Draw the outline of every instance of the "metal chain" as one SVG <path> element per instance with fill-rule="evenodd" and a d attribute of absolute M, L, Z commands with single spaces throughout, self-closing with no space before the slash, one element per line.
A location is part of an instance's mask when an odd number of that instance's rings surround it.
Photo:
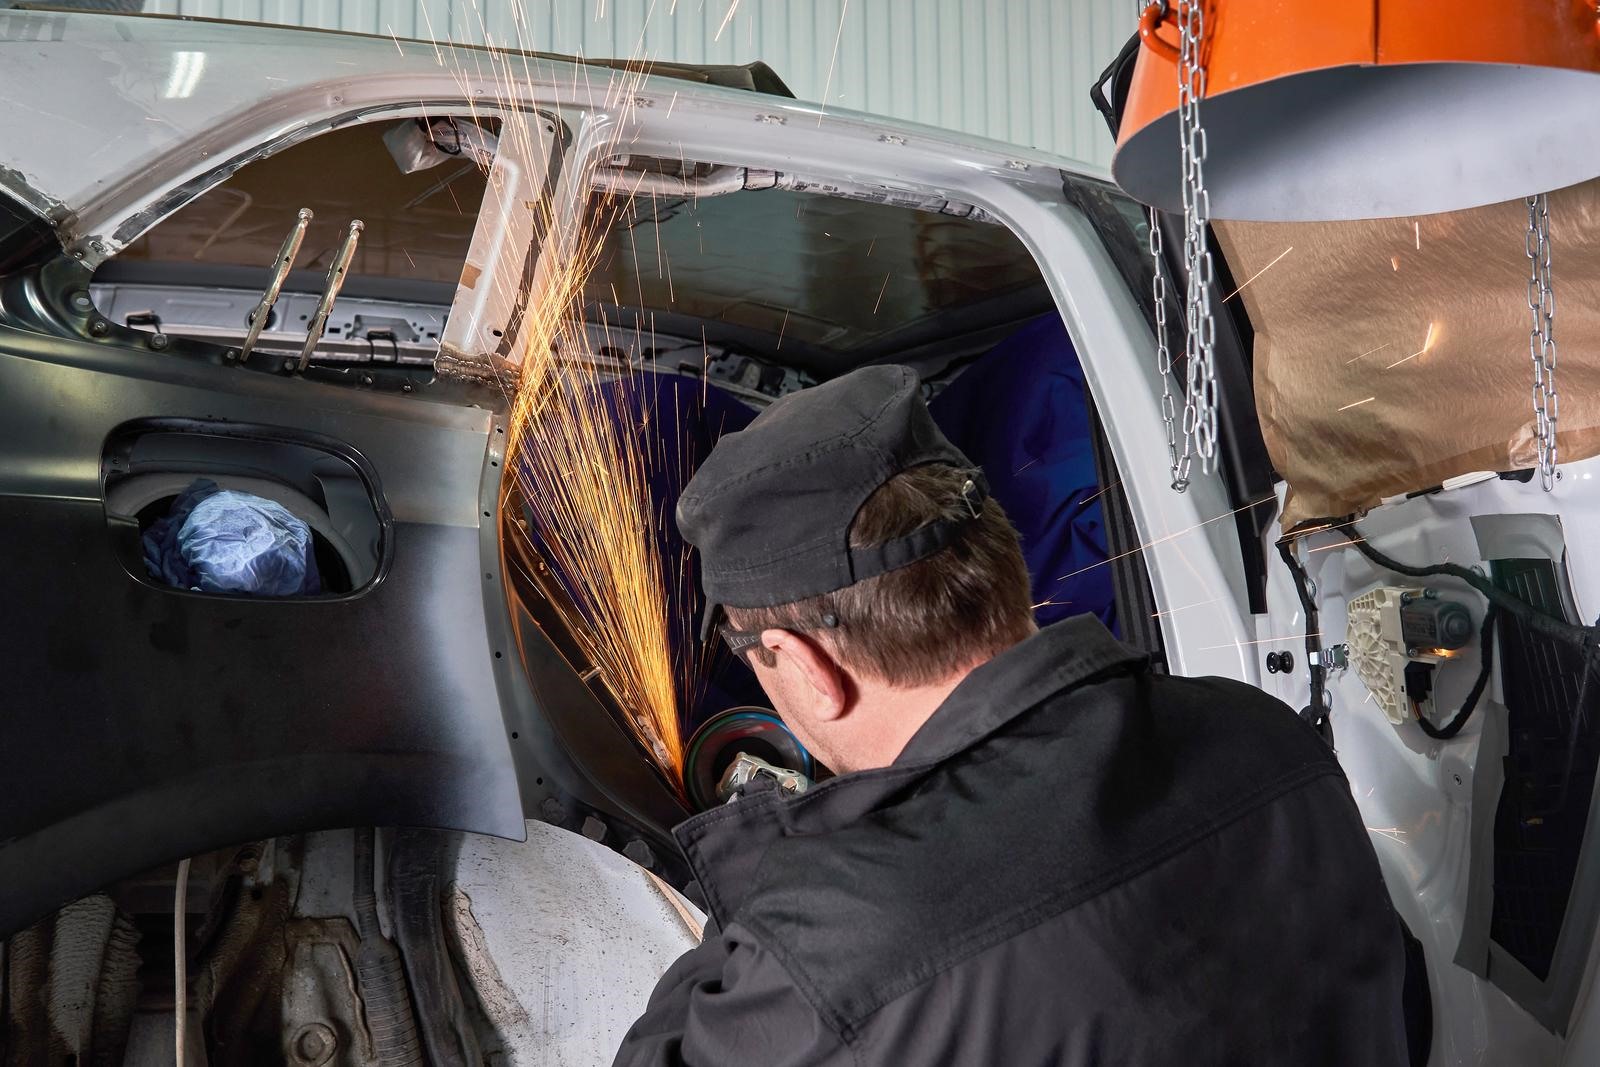
<path fill-rule="evenodd" d="M 1201 51 L 1205 34 L 1203 2 L 1178 4 L 1180 36 L 1179 107 L 1183 197 L 1185 220 L 1184 258 L 1187 272 L 1186 309 L 1186 391 L 1183 424 L 1186 456 L 1191 438 L 1194 453 L 1200 457 L 1202 471 L 1209 475 L 1214 467 L 1217 432 L 1217 386 L 1214 363 L 1215 327 L 1210 299 L 1215 270 L 1207 238 L 1209 218 L 1209 195 L 1204 182 L 1204 164 L 1207 157 L 1207 137 L 1200 121 L 1199 106 L 1206 93 L 1206 72 Z M 1187 461 L 1181 471 L 1175 471 L 1174 488 L 1181 492 L 1188 487 Z"/>
<path fill-rule="evenodd" d="M 1531 265 L 1526 299 L 1533 319 L 1529 339 L 1533 376 L 1534 433 L 1538 450 L 1538 468 L 1542 488 L 1547 492 L 1552 491 L 1557 477 L 1557 430 L 1559 399 L 1555 379 L 1557 352 L 1553 329 L 1555 306 L 1553 297 L 1548 203 L 1546 194 L 1527 197 L 1528 224 L 1524 248 Z"/>
<path fill-rule="evenodd" d="M 1186 488 L 1192 452 L 1190 435 L 1185 434 L 1181 455 L 1177 440 L 1177 419 L 1175 397 L 1172 387 L 1172 364 L 1167 317 L 1167 290 L 1162 237 L 1157 210 L 1152 207 L 1149 211 L 1149 248 L 1153 262 L 1152 293 L 1154 302 L 1157 348 L 1157 366 L 1163 389 L 1161 407 L 1172 476 L 1172 487 L 1179 492 Z"/>

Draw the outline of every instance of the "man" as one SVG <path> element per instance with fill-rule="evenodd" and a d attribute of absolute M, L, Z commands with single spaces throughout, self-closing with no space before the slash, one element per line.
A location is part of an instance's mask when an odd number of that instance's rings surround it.
<path fill-rule="evenodd" d="M 757 788 L 685 823 L 677 834 L 702 888 L 715 929 L 666 973 L 618 1055 L 617 1065 L 731 1065 L 1404 1064 L 1408 1059 L 1401 1005 L 1405 963 L 1400 929 L 1343 774 L 1322 740 L 1282 703 L 1236 681 L 1163 677 L 1086 615 L 1036 631 L 1017 537 L 976 471 L 935 429 L 909 369 L 874 366 L 776 402 L 744 431 L 723 438 L 681 496 L 678 525 L 700 552 L 705 590 L 727 641 L 745 654 L 783 721 L 837 777 L 795 797 Z"/>

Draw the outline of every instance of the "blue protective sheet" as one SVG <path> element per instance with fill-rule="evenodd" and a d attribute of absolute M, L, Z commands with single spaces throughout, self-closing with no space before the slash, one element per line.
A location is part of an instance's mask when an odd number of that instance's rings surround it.
<path fill-rule="evenodd" d="M 279 597 L 317 594 L 322 590 L 309 526 L 277 502 L 250 494 L 222 489 L 209 479 L 195 479 L 173 502 L 166 515 L 152 523 L 143 536 L 144 560 L 151 576 L 176 588 L 211 592 Z"/>
<path fill-rule="evenodd" d="M 1078 358 L 1059 315 L 1052 312 L 1024 326 L 972 364 L 929 404 L 931 412 L 944 433 L 986 472 L 993 496 L 1006 510 L 1021 535 L 1024 554 L 1032 580 L 1037 619 L 1043 626 L 1074 614 L 1092 613 L 1116 631 L 1113 589 L 1107 551 L 1097 471 L 1093 455 L 1085 385 Z"/>

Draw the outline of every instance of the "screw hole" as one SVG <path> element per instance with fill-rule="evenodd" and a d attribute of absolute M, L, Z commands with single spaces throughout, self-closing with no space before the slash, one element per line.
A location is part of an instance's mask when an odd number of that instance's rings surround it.
<path fill-rule="evenodd" d="M 493 580 L 493 576 L 492 573 L 486 572 L 485 577 L 486 580 Z"/>
<path fill-rule="evenodd" d="M 498 659 L 502 658 L 502 651 L 494 651 L 494 658 Z"/>
<path fill-rule="evenodd" d="M 483 512 L 485 518 L 486 517 L 492 517 L 492 513 L 488 511 Z"/>
<path fill-rule="evenodd" d="M 542 777 L 536 777 L 536 785 L 543 785 L 544 783 Z"/>
<path fill-rule="evenodd" d="M 518 739 L 519 735 L 517 731 L 513 731 L 511 734 L 511 738 L 514 740 Z"/>

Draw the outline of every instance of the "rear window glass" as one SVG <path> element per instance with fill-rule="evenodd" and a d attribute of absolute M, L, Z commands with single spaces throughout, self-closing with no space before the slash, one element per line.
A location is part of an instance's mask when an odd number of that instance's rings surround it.
<path fill-rule="evenodd" d="M 271 264 L 300 207 L 311 207 L 315 213 L 296 263 L 297 270 L 328 270 L 352 218 L 366 223 L 350 272 L 352 287 L 362 276 L 455 284 L 467 254 L 486 183 L 481 169 L 468 157 L 409 174 L 402 172 L 382 141 L 392 122 L 374 122 L 334 130 L 254 162 L 159 223 L 118 255 L 117 262 L 262 268 Z"/>

